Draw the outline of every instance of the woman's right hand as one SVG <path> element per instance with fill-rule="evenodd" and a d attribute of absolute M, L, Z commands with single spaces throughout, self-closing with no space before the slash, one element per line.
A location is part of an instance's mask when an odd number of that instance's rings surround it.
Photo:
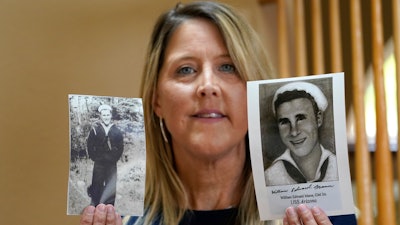
<path fill-rule="evenodd" d="M 289 207 L 286 209 L 285 216 L 283 220 L 283 224 L 286 225 L 297 225 L 301 224 L 306 225 L 332 225 L 331 221 L 329 219 L 323 210 L 318 207 L 314 207 L 310 208 L 303 204 L 298 205 L 300 206 L 294 207 Z"/>
<path fill-rule="evenodd" d="M 117 213 L 116 213 L 114 208 L 113 205 L 109 204 L 109 205 L 100 204 L 96 206 L 98 207 L 91 206 L 87 206 L 84 210 L 81 216 L 80 225 L 122 225 L 122 220 L 121 216 Z"/>

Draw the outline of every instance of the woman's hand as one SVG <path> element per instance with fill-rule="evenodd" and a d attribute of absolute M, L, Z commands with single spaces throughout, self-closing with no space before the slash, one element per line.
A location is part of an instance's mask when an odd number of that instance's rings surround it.
<path fill-rule="evenodd" d="M 283 224 L 286 225 L 302 225 L 300 224 L 307 225 L 332 225 L 331 221 L 329 219 L 323 211 L 319 207 L 315 207 L 309 208 L 305 205 L 301 204 L 295 208 L 293 207 L 289 207 L 286 209 L 285 216 L 283 220 Z"/>
<path fill-rule="evenodd" d="M 117 213 L 116 213 L 114 208 L 113 206 L 109 204 L 109 205 L 100 204 L 96 206 L 98 207 L 90 206 L 86 207 L 83 212 L 81 216 L 80 225 L 122 225 L 122 220 L 121 216 Z"/>

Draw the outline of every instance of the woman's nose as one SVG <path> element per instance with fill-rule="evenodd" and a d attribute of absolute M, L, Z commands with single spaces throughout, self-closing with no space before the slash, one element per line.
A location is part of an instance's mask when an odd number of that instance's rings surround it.
<path fill-rule="evenodd" d="M 204 71 L 199 77 L 199 83 L 197 91 L 197 95 L 200 97 L 215 96 L 219 96 L 220 92 L 220 88 L 218 82 L 218 78 L 214 75 L 212 71 Z"/>

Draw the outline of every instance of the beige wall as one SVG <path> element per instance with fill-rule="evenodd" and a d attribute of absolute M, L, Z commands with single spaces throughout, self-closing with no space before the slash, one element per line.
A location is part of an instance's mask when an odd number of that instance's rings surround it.
<path fill-rule="evenodd" d="M 152 25 L 160 12 L 175 5 L 175 1 L 129 0 L 98 0 L 94 1 L 78 0 L 1 0 L 0 5 L 0 179 L 0 218 L 1 224 L 13 225 L 22 224 L 29 225 L 78 224 L 79 216 L 66 216 L 68 167 L 69 155 L 68 106 L 67 95 L 71 93 L 115 96 L 138 97 L 140 78 L 146 45 Z M 259 21 L 260 13 L 256 1 L 239 0 L 230 2 L 241 9 L 261 33 L 265 32 L 263 23 Z"/>

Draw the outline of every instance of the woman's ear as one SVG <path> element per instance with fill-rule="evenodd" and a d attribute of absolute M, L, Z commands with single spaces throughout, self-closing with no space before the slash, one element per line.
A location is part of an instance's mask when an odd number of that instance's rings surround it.
<path fill-rule="evenodd" d="M 162 116 L 161 109 L 161 105 L 159 103 L 159 99 L 157 90 L 156 92 L 155 90 L 153 95 L 152 102 L 153 109 L 156 115 L 161 118 L 162 117 L 161 114 Z"/>

